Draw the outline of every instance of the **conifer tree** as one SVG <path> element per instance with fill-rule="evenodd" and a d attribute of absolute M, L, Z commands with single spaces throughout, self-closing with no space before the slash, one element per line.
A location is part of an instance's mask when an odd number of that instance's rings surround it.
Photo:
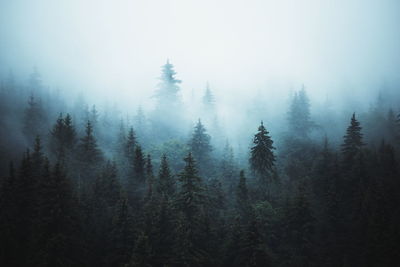
<path fill-rule="evenodd" d="M 190 152 L 187 157 L 184 159 L 186 163 L 184 170 L 179 175 L 180 189 L 176 197 L 175 205 L 178 211 L 177 240 L 176 248 L 178 255 L 179 266 L 192 266 L 204 264 L 207 258 L 207 253 L 203 243 L 204 239 L 204 209 L 205 201 L 204 189 L 201 178 L 197 175 L 197 171 L 194 160 Z"/>
<path fill-rule="evenodd" d="M 146 164 L 146 175 L 147 193 L 147 198 L 152 198 L 154 191 L 153 193 L 154 187 L 154 178 L 153 167 L 150 154 L 147 155 Z"/>
<path fill-rule="evenodd" d="M 174 179 L 171 173 L 168 163 L 167 158 L 165 154 L 163 154 L 159 171 L 157 185 L 157 192 L 161 195 L 170 198 L 172 198 L 176 191 L 176 184 Z"/>
<path fill-rule="evenodd" d="M 203 104 L 206 112 L 210 112 L 214 111 L 215 105 L 215 100 L 214 96 L 211 91 L 209 84 L 207 83 L 206 89 L 202 101 L 203 99 Z"/>
<path fill-rule="evenodd" d="M 220 170 L 220 174 L 221 180 L 223 187 L 229 194 L 233 193 L 237 183 L 237 171 L 235 166 L 233 150 L 228 141 L 226 141 L 226 143 L 222 153 L 222 157 L 219 170 Z"/>
<path fill-rule="evenodd" d="M 190 150 L 193 154 L 193 156 L 198 163 L 200 172 L 202 174 L 210 174 L 210 169 L 212 168 L 211 163 L 211 157 L 212 147 L 210 143 L 211 138 L 206 132 L 205 128 L 199 119 L 194 129 L 194 132 L 191 139 L 189 143 Z"/>
<path fill-rule="evenodd" d="M 137 143 L 136 138 L 135 132 L 132 126 L 129 130 L 128 135 L 126 138 L 125 153 L 125 155 L 129 161 L 133 161 L 135 157 L 135 151 Z"/>
<path fill-rule="evenodd" d="M 24 121 L 23 132 L 30 143 L 34 141 L 35 136 L 39 135 L 43 135 L 46 122 L 46 115 L 44 111 L 40 100 L 38 102 L 35 98 L 33 94 L 29 98 L 28 102 L 28 106 L 24 112 Z"/>
<path fill-rule="evenodd" d="M 258 131 L 255 135 L 253 141 L 253 147 L 251 147 L 251 153 L 249 161 L 250 166 L 253 171 L 258 177 L 260 182 L 261 190 L 268 190 L 268 198 L 270 194 L 269 192 L 271 183 L 273 178 L 274 164 L 275 160 L 275 156 L 273 152 L 273 142 L 270 136 L 268 135 L 269 133 L 264 126 L 262 120 L 260 125 Z"/>
<path fill-rule="evenodd" d="M 146 165 L 145 157 L 143 153 L 142 149 L 140 145 L 137 145 L 135 149 L 135 155 L 133 164 L 134 166 L 134 170 L 135 178 L 138 184 L 144 184 L 146 179 L 145 170 L 145 163 Z"/>
<path fill-rule="evenodd" d="M 290 134 L 294 137 L 298 139 L 304 139 L 308 138 L 310 132 L 314 124 L 312 122 L 310 118 L 310 103 L 306 92 L 304 86 L 300 91 L 295 93 L 293 97 L 288 116 L 289 128 Z"/>
<path fill-rule="evenodd" d="M 93 134 L 93 129 L 92 125 L 90 121 L 88 121 L 86 125 L 85 134 L 85 136 L 81 138 L 81 141 L 79 145 L 79 157 L 81 161 L 85 164 L 93 165 L 101 161 L 102 161 L 103 156 L 101 150 L 98 148 L 97 141 Z"/>
<path fill-rule="evenodd" d="M 110 253 L 110 257 L 108 261 L 110 264 L 110 266 L 121 266 L 129 262 L 131 257 L 134 243 L 134 238 L 133 219 L 131 209 L 128 202 L 126 195 L 122 193 L 120 198 L 114 211 L 114 215 L 112 223 L 112 228 L 111 232 L 110 239 L 112 245 Z"/>
<path fill-rule="evenodd" d="M 344 166 L 351 167 L 355 160 L 357 155 L 360 153 L 362 148 L 364 144 L 362 138 L 363 136 L 361 132 L 361 128 L 360 124 L 355 117 L 355 113 L 353 113 L 350 124 L 347 129 L 346 131 L 346 135 L 344 137 L 344 141 L 342 145 L 342 150 L 343 160 Z"/>
<path fill-rule="evenodd" d="M 158 101 L 158 108 L 162 110 L 166 110 L 168 109 L 173 110 L 179 107 L 181 103 L 180 97 L 179 97 L 178 93 L 180 89 L 178 85 L 182 82 L 175 78 L 176 72 L 175 73 L 172 63 L 171 65 L 168 59 L 166 64 L 162 66 L 162 74 L 160 78 L 161 81 L 159 85 L 159 88 L 155 95 Z"/>
<path fill-rule="evenodd" d="M 17 265 L 19 254 L 18 256 L 19 249 L 17 235 L 18 231 L 17 224 L 18 216 L 20 216 L 19 212 L 18 212 L 16 195 L 17 191 L 16 184 L 16 175 L 14 167 L 11 161 L 9 169 L 9 174 L 1 181 L 0 190 L 0 241 L 0 265 L 5 266 L 15 266 Z"/>
<path fill-rule="evenodd" d="M 244 221 L 248 220 L 249 213 L 251 209 L 249 196 L 248 194 L 248 190 L 246 182 L 246 178 L 244 172 L 244 170 L 241 170 L 240 173 L 239 183 L 238 183 L 236 191 L 236 206 L 242 221 Z"/>
<path fill-rule="evenodd" d="M 73 125 L 71 116 L 68 113 L 64 119 L 62 116 L 62 114 L 60 114 L 51 132 L 50 147 L 51 152 L 55 155 L 56 159 L 60 161 L 63 161 L 68 153 L 72 151 L 76 143 L 76 133 L 75 129 Z"/>

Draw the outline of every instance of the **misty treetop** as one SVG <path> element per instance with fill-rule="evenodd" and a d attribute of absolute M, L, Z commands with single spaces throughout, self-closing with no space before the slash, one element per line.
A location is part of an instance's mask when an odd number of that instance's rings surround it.
<path fill-rule="evenodd" d="M 263 98 L 251 106 L 237 105 L 237 116 L 228 120 L 221 115 L 221 95 L 215 98 L 214 87 L 199 88 L 196 107 L 179 95 L 186 87 L 178 78 L 173 65 L 168 61 L 162 66 L 160 82 L 155 88 L 155 108 L 136 106 L 133 114 L 119 112 L 115 106 L 87 103 L 83 97 L 73 103 L 48 89 L 36 68 L 26 83 L 11 76 L 1 82 L 0 115 L 0 175 L 0 266 L 292 266 L 397 266 L 400 261 L 397 249 L 400 238 L 400 173 L 398 160 L 400 149 L 400 106 L 391 106 L 381 97 L 370 109 L 338 110 L 318 109 L 304 87 L 292 94 L 286 106 L 276 107 L 282 115 L 275 117 L 262 111 L 272 103 Z M 334 121 L 339 122 L 336 128 L 331 125 Z"/>

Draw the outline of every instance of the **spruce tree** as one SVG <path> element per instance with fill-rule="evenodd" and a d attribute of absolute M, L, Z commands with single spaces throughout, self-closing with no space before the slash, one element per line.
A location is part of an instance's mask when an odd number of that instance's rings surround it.
<path fill-rule="evenodd" d="M 362 128 L 359 123 L 355 116 L 355 113 L 353 113 L 350 123 L 346 131 L 346 135 L 344 137 L 344 141 L 342 145 L 343 165 L 350 168 L 356 159 L 356 156 L 360 153 L 362 148 L 364 144 L 362 139 L 364 135 L 360 132 Z"/>
<path fill-rule="evenodd" d="M 45 112 L 43 108 L 40 99 L 38 102 L 35 98 L 33 94 L 29 98 L 28 102 L 28 106 L 25 110 L 24 113 L 23 128 L 23 132 L 30 143 L 32 143 L 36 135 L 44 135 L 47 118 Z"/>
<path fill-rule="evenodd" d="M 9 174 L 1 181 L 0 190 L 0 252 L 0 265 L 5 266 L 17 266 L 19 254 L 19 245 L 17 237 L 19 229 L 17 223 L 18 217 L 20 216 L 17 205 L 17 200 L 16 175 L 14 167 L 11 161 L 9 169 Z"/>
<path fill-rule="evenodd" d="M 136 139 L 136 135 L 134 129 L 131 127 L 129 130 L 128 135 L 126 138 L 125 151 L 125 155 L 126 157 L 129 161 L 133 161 L 135 157 L 135 151 L 137 143 Z"/>
<path fill-rule="evenodd" d="M 168 59 L 166 64 L 162 66 L 162 74 L 160 78 L 161 81 L 159 85 L 159 88 L 155 95 L 158 101 L 157 108 L 161 110 L 166 110 L 168 109 L 173 110 L 179 107 L 181 103 L 180 97 L 179 97 L 178 93 L 180 89 L 178 85 L 182 82 L 175 78 L 176 72 L 175 73 L 172 63 L 171 65 Z"/>
<path fill-rule="evenodd" d="M 205 200 L 204 189 L 201 178 L 198 176 L 194 158 L 190 152 L 185 159 L 186 165 L 183 171 L 179 175 L 180 189 L 176 197 L 175 205 L 178 212 L 177 238 L 176 251 L 178 254 L 178 266 L 199 266 L 204 265 L 207 259 L 207 254 L 206 249 L 204 246 L 204 220 L 205 216 L 204 211 Z"/>
<path fill-rule="evenodd" d="M 214 96 L 211 91 L 209 84 L 207 83 L 206 89 L 204 95 L 202 99 L 204 108 L 206 112 L 213 112 L 215 107 L 215 100 Z"/>
<path fill-rule="evenodd" d="M 248 220 L 249 213 L 251 209 L 249 196 L 248 194 L 248 190 L 246 182 L 246 178 L 244 172 L 244 170 L 241 170 L 240 173 L 239 183 L 238 183 L 236 191 L 236 204 L 237 210 L 241 219 L 241 221 L 245 221 Z"/>
<path fill-rule="evenodd" d="M 157 184 L 156 189 L 157 187 L 157 192 L 161 195 L 171 199 L 175 193 L 176 191 L 176 184 L 174 178 L 171 173 L 168 163 L 167 158 L 165 154 L 163 154 L 159 171 Z"/>
<path fill-rule="evenodd" d="M 310 103 L 306 92 L 304 86 L 300 91 L 295 93 L 293 97 L 288 116 L 289 127 L 290 135 L 297 139 L 307 139 L 311 130 L 314 125 L 310 118 Z"/>
<path fill-rule="evenodd" d="M 263 195 L 268 189 L 268 198 L 270 195 L 270 188 L 273 177 L 274 168 L 275 156 L 273 152 L 273 142 L 270 136 L 268 135 L 269 133 L 264 126 L 262 120 L 260 125 L 258 131 L 255 135 L 253 140 L 253 144 L 254 144 L 251 148 L 251 153 L 249 161 L 250 166 L 254 173 L 258 176 L 261 188 Z"/>
<path fill-rule="evenodd" d="M 147 198 L 149 198 L 149 199 L 153 197 L 154 189 L 154 178 L 153 167 L 150 154 L 147 155 L 146 164 L 146 175 L 147 193 Z"/>
<path fill-rule="evenodd" d="M 210 143 L 211 138 L 206 132 L 205 128 L 199 119 L 194 129 L 194 132 L 190 141 L 189 142 L 190 151 L 193 153 L 193 156 L 198 163 L 200 173 L 204 175 L 205 174 L 210 175 L 212 167 L 211 161 L 211 157 L 212 147 Z"/>
<path fill-rule="evenodd" d="M 92 125 L 90 121 L 88 121 L 86 125 L 85 134 L 83 138 L 82 136 L 79 146 L 79 159 L 80 159 L 82 163 L 86 164 L 91 165 L 98 163 L 103 160 L 103 156 L 101 150 L 98 148 L 97 141 L 93 134 L 93 129 Z"/>

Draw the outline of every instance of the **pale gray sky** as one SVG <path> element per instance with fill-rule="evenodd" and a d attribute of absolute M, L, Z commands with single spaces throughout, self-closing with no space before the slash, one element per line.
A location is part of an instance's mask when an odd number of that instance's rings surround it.
<path fill-rule="evenodd" d="M 38 66 L 47 84 L 76 92 L 80 90 L 119 101 L 123 104 L 144 102 L 153 93 L 161 66 L 168 57 L 175 66 L 179 79 L 183 80 L 182 93 L 188 96 L 193 89 L 202 92 L 207 80 L 219 96 L 238 97 L 245 93 L 259 91 L 281 93 L 284 88 L 297 87 L 304 83 L 311 95 L 322 98 L 327 94 L 334 94 L 341 90 L 358 90 L 376 87 L 384 81 L 398 81 L 400 62 L 400 1 L 396 0 L 203 0 L 106 0 L 0 0 L 0 73 L 5 74 L 10 67 L 17 73 L 28 74 L 34 65 Z"/>

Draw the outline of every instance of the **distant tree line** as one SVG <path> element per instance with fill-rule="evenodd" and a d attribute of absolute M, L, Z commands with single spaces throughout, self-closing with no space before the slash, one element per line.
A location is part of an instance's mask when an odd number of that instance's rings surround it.
<path fill-rule="evenodd" d="M 2 83 L 0 112 L 1 134 L 0 235 L 0 266 L 7 266 L 300 266 L 397 266 L 400 262 L 398 248 L 400 241 L 400 178 L 398 157 L 400 152 L 400 115 L 390 109 L 384 116 L 382 109 L 371 111 L 364 129 L 355 113 L 351 115 L 339 147 L 331 144 L 327 137 L 318 140 L 313 134 L 320 126 L 312 120 L 309 100 L 304 88 L 294 94 L 288 111 L 287 130 L 277 143 L 267 129 L 267 123 L 261 121 L 246 155 L 240 155 L 246 162 L 239 162 L 229 142 L 215 146 L 202 120 L 198 120 L 189 137 L 183 136 L 175 126 L 185 120 L 180 115 L 183 108 L 177 94 L 180 81 L 174 78 L 173 66 L 169 62 L 163 67 L 161 81 L 156 95 L 159 104 L 148 120 L 140 108 L 132 121 L 121 120 L 116 111 L 111 108 L 101 116 L 95 107 L 78 102 L 70 113 L 61 96 L 46 93 L 36 69 L 26 89 L 17 86 L 12 75 Z M 209 111 L 216 103 L 208 86 L 203 100 Z M 380 125 L 377 131 L 374 121 Z"/>

